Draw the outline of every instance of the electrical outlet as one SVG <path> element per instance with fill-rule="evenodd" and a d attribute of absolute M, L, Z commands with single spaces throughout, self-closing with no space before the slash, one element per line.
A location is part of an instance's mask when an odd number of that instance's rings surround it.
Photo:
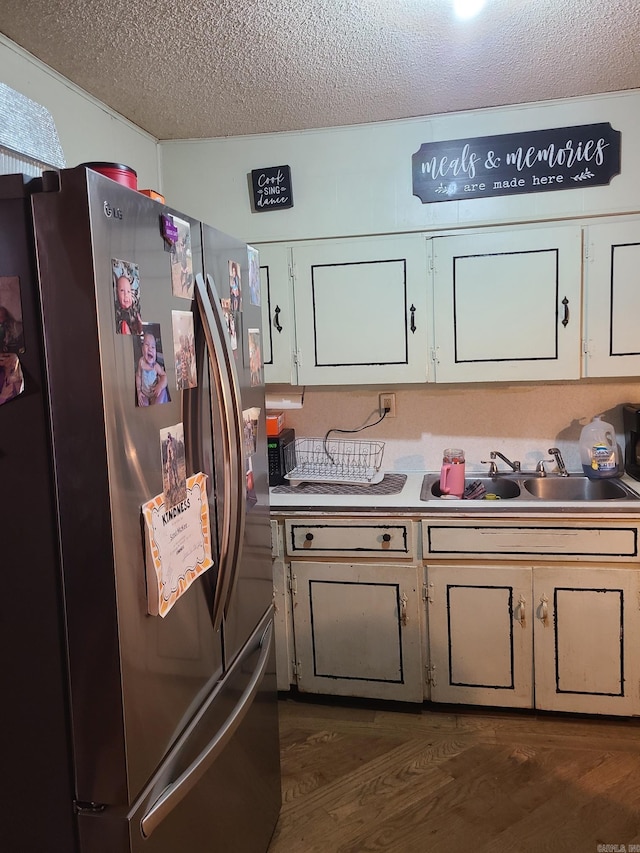
<path fill-rule="evenodd" d="M 396 418 L 396 397 L 394 393 L 381 393 L 379 396 L 379 408 L 381 417 L 387 409 L 386 418 Z"/>

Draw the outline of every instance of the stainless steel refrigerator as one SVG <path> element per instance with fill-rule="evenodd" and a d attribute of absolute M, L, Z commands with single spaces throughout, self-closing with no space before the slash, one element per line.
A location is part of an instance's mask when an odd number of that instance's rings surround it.
<path fill-rule="evenodd" d="M 0 404 L 0 546 L 2 670 L 3 791 L 0 806 L 3 845 L 14 853 L 257 853 L 267 850 L 281 803 L 264 403 L 260 354 L 260 307 L 251 247 L 91 170 L 79 167 L 30 180 L 16 174 L 0 177 L 0 333 L 0 373 L 13 368 L 19 379 Z M 154 502 L 166 541 L 159 549 L 145 512 Z M 184 510 L 195 493 L 184 489 L 200 473 L 197 520 Z M 211 566 L 200 556 L 211 550 Z"/>

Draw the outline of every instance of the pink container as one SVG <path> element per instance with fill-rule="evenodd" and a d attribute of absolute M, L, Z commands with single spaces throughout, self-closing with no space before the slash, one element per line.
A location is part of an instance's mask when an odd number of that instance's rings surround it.
<path fill-rule="evenodd" d="M 443 460 L 440 477 L 440 490 L 443 496 L 447 496 L 459 498 L 463 497 L 465 486 L 465 458 L 463 449 L 450 448 L 443 451 Z"/>

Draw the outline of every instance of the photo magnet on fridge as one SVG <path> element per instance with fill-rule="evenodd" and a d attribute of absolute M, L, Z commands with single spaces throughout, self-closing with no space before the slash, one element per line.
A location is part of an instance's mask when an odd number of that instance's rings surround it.
<path fill-rule="evenodd" d="M 175 296 L 191 300 L 193 298 L 195 283 L 193 267 L 190 227 L 190 223 L 173 215 L 172 220 L 177 229 L 178 235 L 177 239 L 171 250 L 171 269 L 172 291 Z"/>
<path fill-rule="evenodd" d="M 20 284 L 18 276 L 1 276 L 0 281 L 0 353 L 19 353 L 24 352 L 24 344 Z"/>
<path fill-rule="evenodd" d="M 186 461 L 183 423 L 160 430 L 163 489 L 165 506 L 170 509 L 185 501 L 187 493 Z"/>
<path fill-rule="evenodd" d="M 176 386 L 179 391 L 197 386 L 197 378 L 193 314 L 189 311 L 172 311 L 172 321 L 174 352 L 176 376 Z"/>
<path fill-rule="evenodd" d="M 117 334 L 128 335 L 138 335 L 142 333 L 139 269 L 137 264 L 117 259 L 111 260 L 114 295 L 115 325 Z"/>
<path fill-rule="evenodd" d="M 165 366 L 159 323 L 144 323 L 142 335 L 133 337 L 135 373 L 136 401 L 137 406 L 144 407 L 171 402 L 168 387 L 168 379 Z"/>

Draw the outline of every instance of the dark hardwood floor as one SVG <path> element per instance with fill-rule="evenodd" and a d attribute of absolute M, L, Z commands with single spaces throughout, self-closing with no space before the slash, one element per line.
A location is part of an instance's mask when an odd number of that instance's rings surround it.
<path fill-rule="evenodd" d="M 640 720 L 436 706 L 397 706 L 313 697 L 291 697 L 279 701 L 284 807 L 268 853 L 508 853 L 634 853 L 640 853 Z"/>

